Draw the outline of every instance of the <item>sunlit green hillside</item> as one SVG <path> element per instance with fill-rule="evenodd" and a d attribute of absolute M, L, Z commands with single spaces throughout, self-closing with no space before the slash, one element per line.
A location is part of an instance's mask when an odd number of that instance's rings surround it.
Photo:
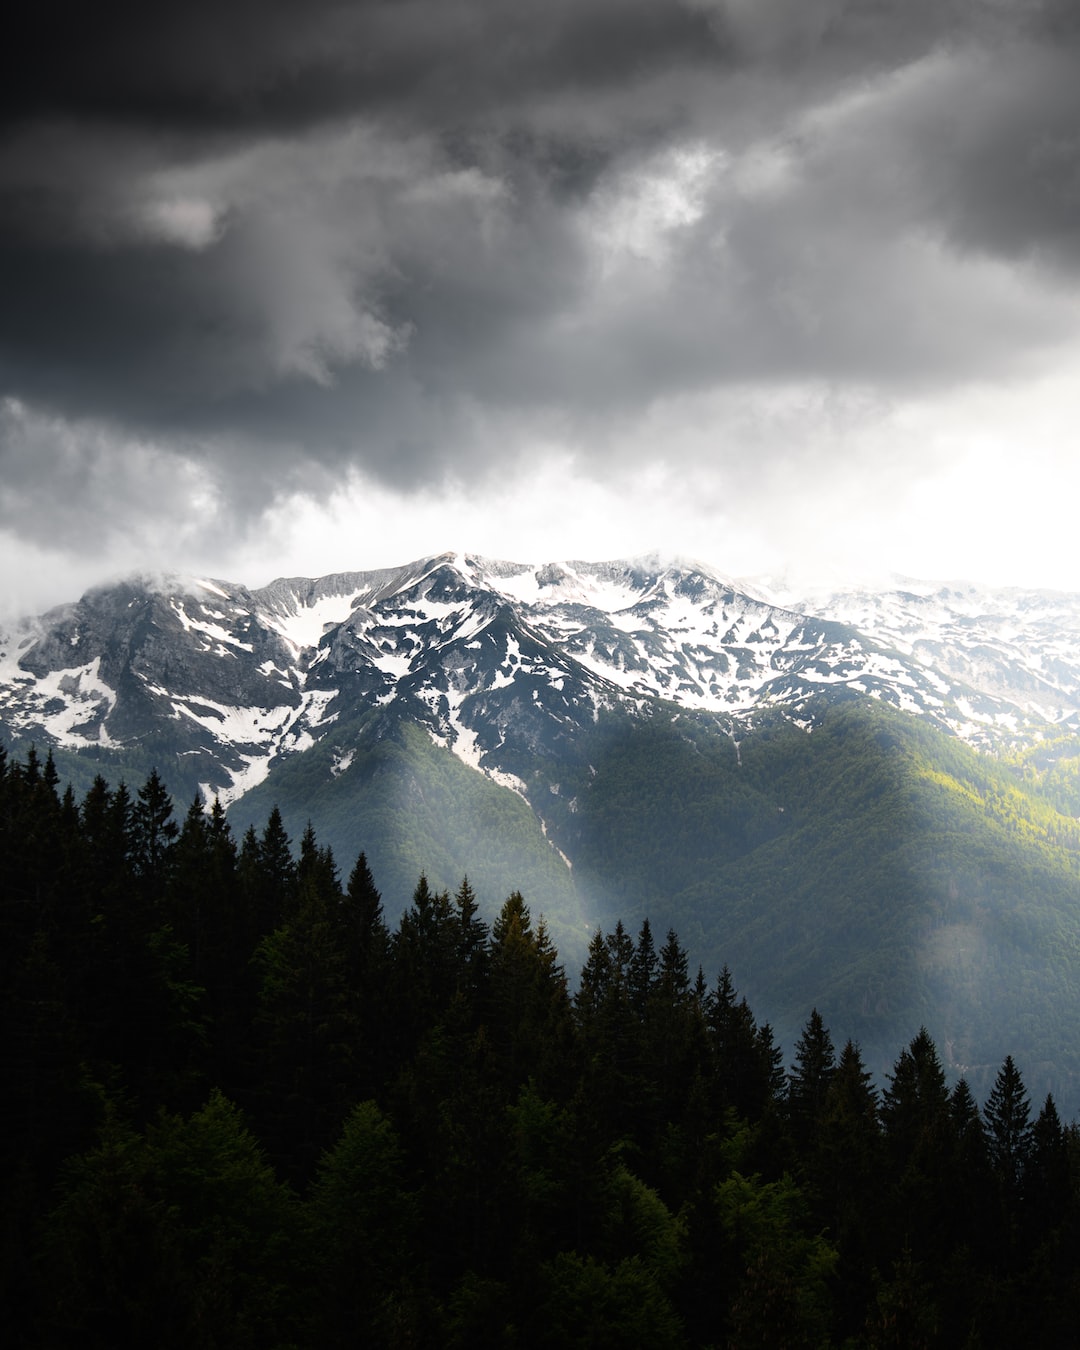
<path fill-rule="evenodd" d="M 577 883 L 600 919 L 649 914 L 655 927 L 675 926 L 710 974 L 724 961 L 787 1041 L 815 1002 L 833 1023 L 861 1041 L 870 1056 L 886 1056 L 900 1029 L 928 1025 L 952 1066 L 980 1082 L 1008 1041 L 1055 1090 L 1069 1095 L 1080 1064 L 1080 860 L 1080 824 L 1059 812 L 1034 779 L 876 704 L 831 709 L 811 734 L 781 721 L 735 744 L 684 718 L 655 722 L 640 733 L 598 731 L 594 754 L 574 784 L 555 834 L 574 859 Z"/>

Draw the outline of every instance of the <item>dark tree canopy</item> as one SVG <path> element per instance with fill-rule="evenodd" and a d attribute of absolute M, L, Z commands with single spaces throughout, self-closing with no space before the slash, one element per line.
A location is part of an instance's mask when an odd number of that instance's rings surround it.
<path fill-rule="evenodd" d="M 143 1344 L 284 1350 L 295 1345 L 622 1347 L 1069 1345 L 1080 1315 L 1075 1256 L 1080 1225 L 1080 1136 L 1048 1096 L 1035 1119 L 1018 1066 L 1007 1057 L 982 1108 L 964 1079 L 949 1084 L 931 1034 L 921 1028 L 879 1085 L 851 1040 L 837 1054 L 823 1016 L 812 1008 L 785 1074 L 783 1050 L 722 967 L 715 984 L 689 978 L 688 954 L 673 930 L 657 949 L 649 923 L 594 932 L 574 989 L 542 919 L 518 890 L 485 916 L 466 877 L 452 896 L 419 877 L 410 904 L 391 929 L 364 853 L 343 874 L 311 824 L 294 851 L 277 812 L 237 843 L 220 802 L 192 801 L 180 817 L 156 772 L 135 794 L 98 778 L 80 803 L 35 754 L 16 765 L 0 749 L 0 846 L 7 864 L 0 909 L 5 1090 L 0 1099 L 1 1335 L 27 1350 Z"/>

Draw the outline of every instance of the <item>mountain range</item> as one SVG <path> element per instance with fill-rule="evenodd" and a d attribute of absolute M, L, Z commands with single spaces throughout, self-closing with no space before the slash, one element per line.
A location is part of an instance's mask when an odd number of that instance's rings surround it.
<path fill-rule="evenodd" d="M 662 558 L 527 565 L 447 552 L 392 569 L 278 580 L 259 590 L 211 578 L 143 577 L 104 587 L 0 634 L 0 730 L 10 752 L 52 749 L 60 774 L 83 791 L 97 773 L 134 784 L 156 766 L 179 803 L 220 796 L 237 831 L 262 824 L 275 804 L 294 839 L 309 821 L 345 868 L 365 849 L 391 916 L 404 907 L 419 874 L 452 889 L 466 872 L 490 914 L 513 888 L 544 914 L 567 964 L 578 963 L 598 926 L 672 928 L 711 976 L 722 962 L 788 1044 L 815 1003 L 836 1031 L 891 1064 L 898 1046 L 925 1022 L 956 1072 L 991 1074 L 1006 1052 L 1027 1061 L 1029 1080 L 1080 1106 L 1080 603 L 1080 595 L 914 582 L 818 595 L 727 578 L 702 565 Z"/>

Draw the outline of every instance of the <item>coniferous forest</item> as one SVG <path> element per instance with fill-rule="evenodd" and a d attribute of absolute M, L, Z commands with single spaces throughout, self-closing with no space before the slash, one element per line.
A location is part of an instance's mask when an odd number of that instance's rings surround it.
<path fill-rule="evenodd" d="M 837 1045 L 812 1007 L 795 1046 L 782 1048 L 735 988 L 729 971 L 693 971 L 676 932 L 597 931 L 573 989 L 543 922 L 515 892 L 488 925 L 466 879 L 452 895 L 418 881 L 411 905 L 391 928 L 363 853 L 343 871 L 309 826 L 294 851 L 277 811 L 237 840 L 221 807 L 196 801 L 181 820 L 156 772 L 134 793 L 99 778 L 80 801 L 33 752 L 20 764 L 0 758 L 4 1087 L 0 1104 L 3 1200 L 1 1338 L 25 1347 L 703 1347 L 1072 1346 L 1080 1320 L 1080 1130 L 1026 1092 L 1021 1067 L 1008 1056 L 981 1104 L 963 1079 L 950 1088 L 932 1038 L 916 1027 L 884 1084 L 874 1084 L 855 1044 Z"/>

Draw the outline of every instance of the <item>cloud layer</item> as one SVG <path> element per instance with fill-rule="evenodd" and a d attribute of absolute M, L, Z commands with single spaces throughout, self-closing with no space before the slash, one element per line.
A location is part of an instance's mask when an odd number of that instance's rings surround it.
<path fill-rule="evenodd" d="M 40 548 L 64 531 L 71 556 L 141 549 L 157 529 L 198 548 L 248 535 L 298 492 L 327 503 L 347 485 L 390 494 L 490 494 L 537 472 L 537 458 L 625 493 L 652 473 L 674 515 L 690 481 L 695 498 L 762 504 L 765 484 L 789 478 L 865 498 L 902 461 L 905 484 L 932 470 L 943 443 L 900 436 L 906 407 L 957 409 L 987 387 L 1021 390 L 1070 364 L 1080 338 L 1080 25 L 1065 0 L 566 0 L 530 6 L 487 0 L 194 4 L 47 6 L 8 52 L 0 88 L 0 530 Z"/>

